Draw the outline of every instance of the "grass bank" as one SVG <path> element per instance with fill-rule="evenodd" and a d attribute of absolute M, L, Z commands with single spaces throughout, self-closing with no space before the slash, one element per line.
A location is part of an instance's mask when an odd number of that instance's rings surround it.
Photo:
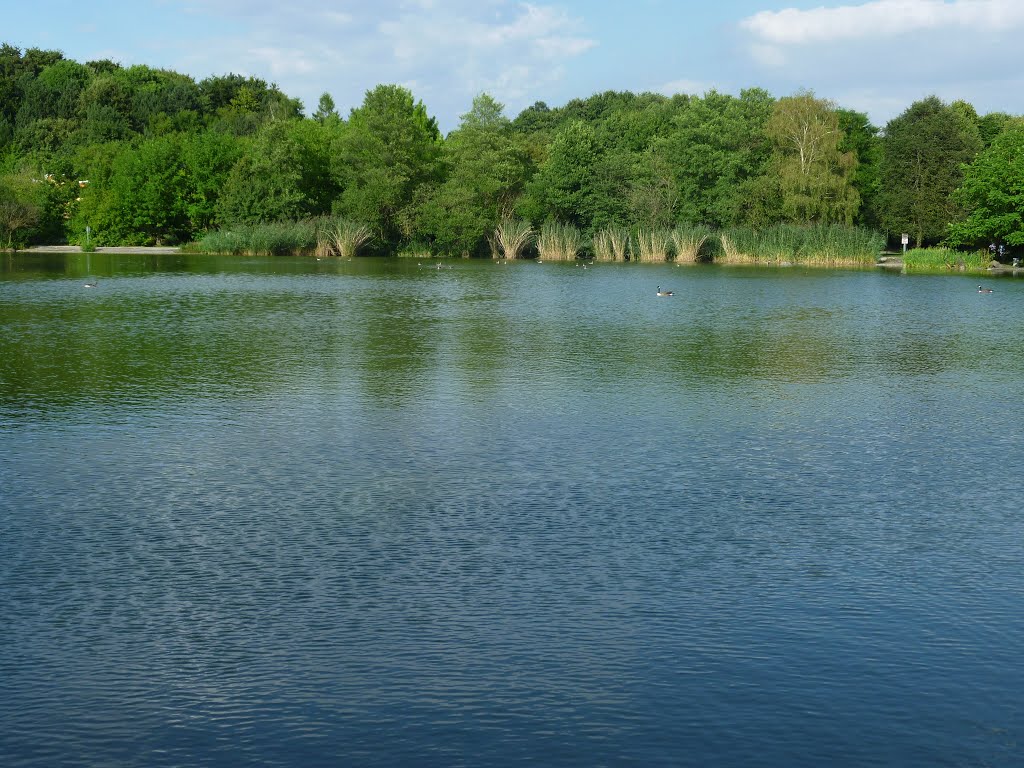
<path fill-rule="evenodd" d="M 868 266 L 876 264 L 885 244 L 885 237 L 880 233 L 867 229 L 834 225 L 778 225 L 762 229 L 747 227 L 730 228 L 719 233 L 713 258 L 715 263 L 738 264 L 756 264 L 786 266 Z"/>

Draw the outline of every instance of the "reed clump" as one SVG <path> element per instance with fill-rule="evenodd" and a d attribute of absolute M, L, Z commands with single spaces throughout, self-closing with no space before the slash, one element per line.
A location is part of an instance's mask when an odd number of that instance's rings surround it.
<path fill-rule="evenodd" d="M 272 222 L 256 224 L 239 224 L 223 229 L 206 233 L 194 246 L 194 250 L 205 253 L 258 256 L 296 254 L 316 250 L 319 241 L 318 236 L 319 221 L 314 220 L 302 220 L 298 221 Z"/>
<path fill-rule="evenodd" d="M 710 260 L 711 256 L 705 248 L 713 234 L 712 230 L 708 227 L 700 225 L 691 225 L 681 224 L 671 231 L 671 235 L 674 251 L 675 262 L 694 262 Z"/>
<path fill-rule="evenodd" d="M 592 242 L 595 260 L 605 262 L 624 261 L 628 258 L 630 237 L 628 230 L 614 227 L 607 227 L 594 234 Z"/>
<path fill-rule="evenodd" d="M 318 243 L 318 250 L 324 250 L 341 258 L 349 259 L 355 257 L 359 249 L 372 239 L 372 234 L 368 226 L 346 219 L 335 219 L 327 222 L 321 231 L 321 239 Z"/>
<path fill-rule="evenodd" d="M 984 249 L 970 252 L 965 252 L 943 247 L 928 247 L 908 250 L 902 257 L 904 271 L 950 271 L 983 272 L 988 268 L 991 256 Z"/>
<path fill-rule="evenodd" d="M 658 263 L 667 261 L 671 255 L 672 233 L 666 229 L 655 229 L 651 230 L 639 229 L 634 233 L 633 246 L 631 253 L 631 259 L 638 262 L 651 263 Z"/>
<path fill-rule="evenodd" d="M 526 249 L 533 241 L 535 233 L 530 224 L 522 219 L 505 218 L 497 225 L 494 235 L 494 244 L 498 247 L 492 251 L 506 259 L 516 259 L 522 257 Z"/>
<path fill-rule="evenodd" d="M 861 228 L 836 225 L 790 225 L 782 224 L 759 230 L 749 227 L 733 227 L 719 234 L 720 249 L 714 260 L 721 263 L 736 263 L 815 266 L 862 266 L 876 263 L 884 245 L 884 237 L 879 233 Z"/>
<path fill-rule="evenodd" d="M 543 226 L 537 240 L 537 247 L 540 258 L 553 261 L 573 261 L 577 259 L 582 246 L 582 236 L 580 230 L 573 226 L 555 222 L 547 222 Z"/>

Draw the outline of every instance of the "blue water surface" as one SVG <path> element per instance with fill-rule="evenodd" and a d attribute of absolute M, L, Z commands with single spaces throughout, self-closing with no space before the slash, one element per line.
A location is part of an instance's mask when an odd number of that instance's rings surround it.
<path fill-rule="evenodd" d="M 267 260 L 93 255 L 8 257 L 0 276 L 0 760 L 2 766 L 822 766 L 1011 766 L 1024 764 L 1024 530 L 1021 480 L 1024 281 L 987 279 L 995 292 L 979 296 L 976 277 L 914 276 L 865 271 L 469 262 Z M 654 296 L 657 284 L 675 289 L 672 299 Z"/>

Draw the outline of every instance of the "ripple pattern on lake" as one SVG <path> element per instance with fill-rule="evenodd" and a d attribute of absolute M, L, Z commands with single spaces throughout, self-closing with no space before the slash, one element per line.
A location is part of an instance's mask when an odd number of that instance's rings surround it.
<path fill-rule="evenodd" d="M 854 272 L 549 265 L 454 262 L 450 270 L 427 270 L 412 263 L 190 259 L 145 268 L 112 262 L 94 292 L 66 270 L 0 276 L 0 766 L 459 765 L 1016 765 L 1020 761 L 1024 561 L 1020 507 L 1021 409 L 1016 394 L 1024 364 L 1005 321 L 1024 306 L 1019 283 L 1006 280 L 982 303 L 968 280 Z M 653 297 L 658 283 L 677 290 L 672 300 Z"/>

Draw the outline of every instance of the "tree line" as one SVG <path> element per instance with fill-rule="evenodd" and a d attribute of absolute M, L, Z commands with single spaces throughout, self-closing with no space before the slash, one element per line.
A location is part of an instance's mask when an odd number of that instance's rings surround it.
<path fill-rule="evenodd" d="M 668 230 L 682 223 L 711 228 L 820 225 L 868 228 L 896 237 L 907 232 L 915 245 L 940 244 L 976 249 L 992 242 L 1024 245 L 1024 119 L 999 112 L 981 115 L 967 102 L 945 103 L 933 95 L 916 102 L 880 129 L 864 115 L 805 91 L 779 98 L 755 88 L 735 96 L 711 91 L 701 96 L 604 92 L 554 108 L 539 101 L 511 119 L 488 93 L 477 96 L 456 129 L 444 137 L 424 104 L 399 85 L 378 85 L 344 118 L 326 92 L 308 118 L 300 102 L 259 78 L 231 74 L 199 80 L 171 71 L 104 60 L 78 63 L 57 52 L 0 45 L 0 247 L 63 242 L 114 245 L 182 244 L 234 227 L 328 217 L 353 223 L 371 236 L 367 246 L 381 254 L 417 247 L 439 255 L 486 255 L 494 250 L 496 227 L 508 220 L 572 227 L 587 239 L 615 229 Z"/>

